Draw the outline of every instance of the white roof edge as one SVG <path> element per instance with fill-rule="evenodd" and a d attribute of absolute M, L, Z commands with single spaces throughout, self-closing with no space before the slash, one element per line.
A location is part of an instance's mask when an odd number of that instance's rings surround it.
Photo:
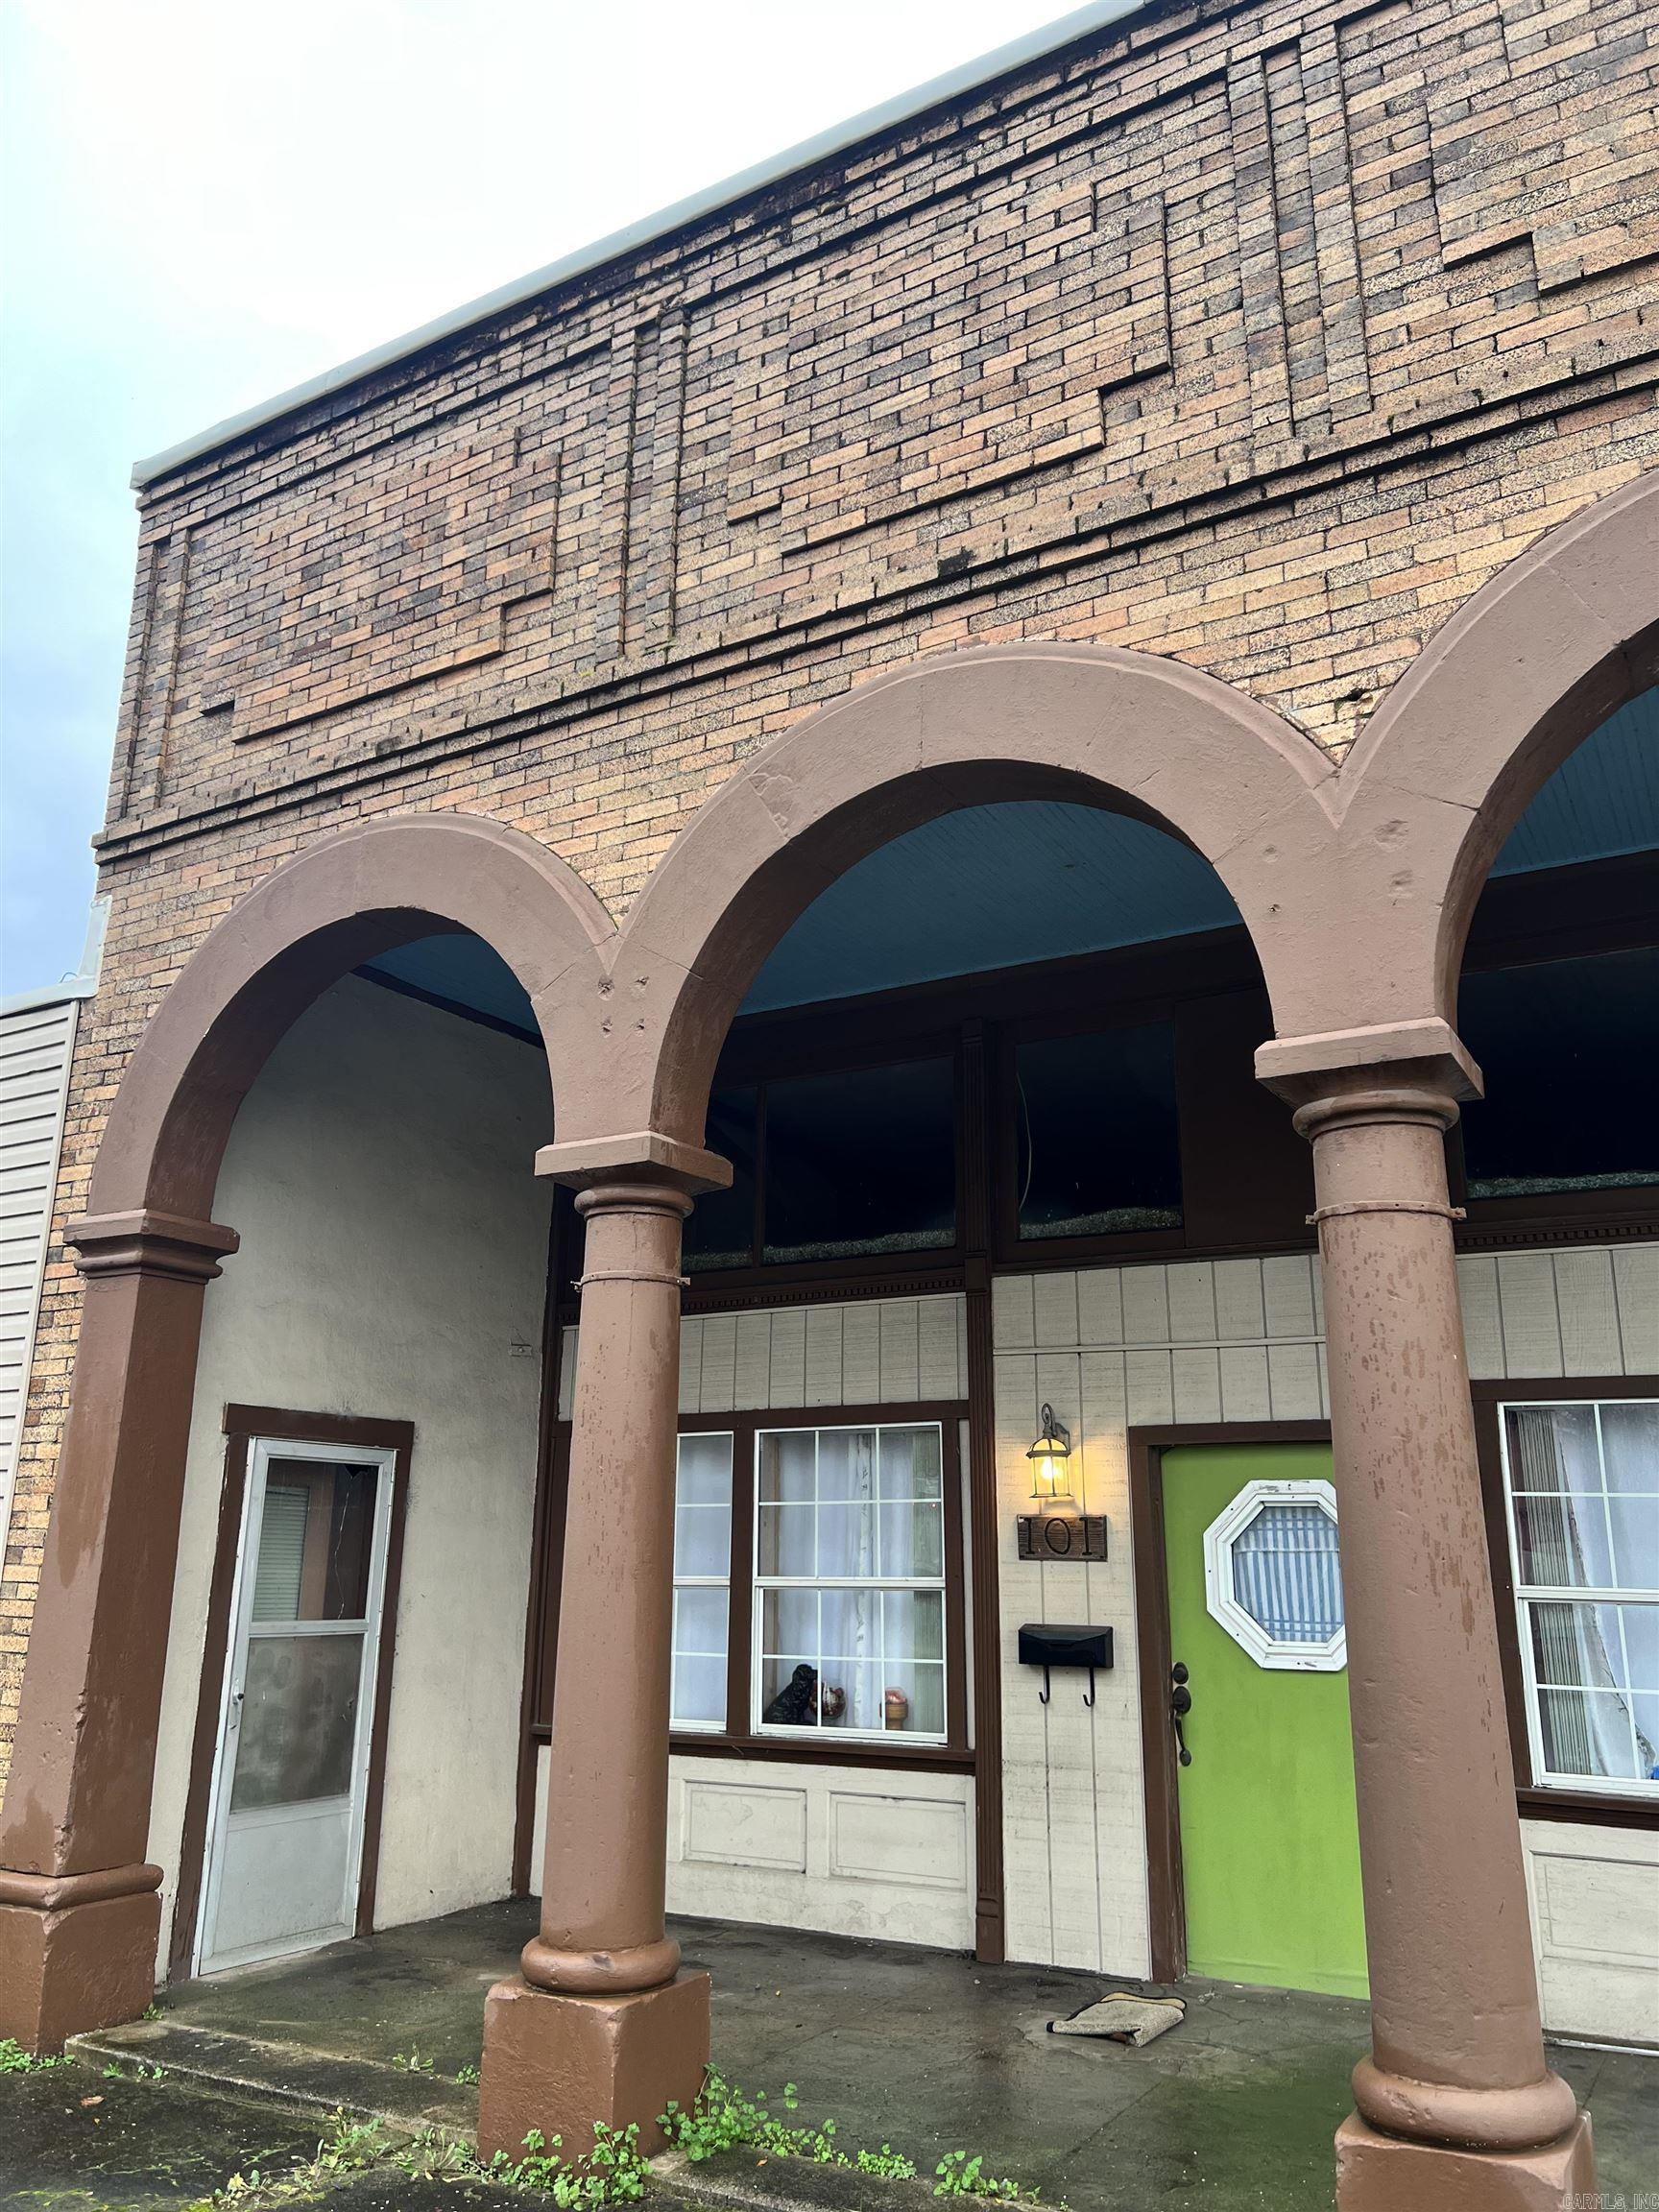
<path fill-rule="evenodd" d="M 0 998 L 0 1019 L 92 998 L 99 987 L 104 946 L 112 897 L 107 893 L 96 895 L 90 902 L 86 932 L 79 969 L 75 975 L 62 979 L 58 984 Z"/>
<path fill-rule="evenodd" d="M 1094 0 L 1054 21 L 607 236 L 134 464 L 130 483 L 136 490 L 258 427 L 445 339 L 817 163 L 1142 10 L 1150 0 Z"/>

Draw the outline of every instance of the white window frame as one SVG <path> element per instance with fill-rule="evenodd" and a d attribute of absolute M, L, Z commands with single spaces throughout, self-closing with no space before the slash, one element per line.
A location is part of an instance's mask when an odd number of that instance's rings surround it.
<path fill-rule="evenodd" d="M 678 1482 L 680 1448 L 688 1438 L 723 1437 L 730 1447 L 732 1493 L 727 1506 L 727 1572 L 720 1575 L 672 1575 L 673 1601 L 670 1653 L 670 1725 L 672 1734 L 721 1736 L 727 1734 L 731 1697 L 731 1562 L 736 1504 L 735 1431 L 730 1429 L 681 1429 L 676 1435 L 675 1537 L 677 1546 L 679 1506 Z M 679 1596 L 682 1589 L 718 1588 L 727 1594 L 724 1708 L 718 1720 L 683 1719 L 672 1712 L 673 1663 L 678 1654 Z"/>
<path fill-rule="evenodd" d="M 950 1522 L 944 1492 L 948 1470 L 942 1421 L 897 1418 L 890 1421 L 822 1422 L 779 1420 L 757 1426 L 754 1438 L 754 1462 L 751 1476 L 753 1523 L 751 1548 L 750 1726 L 752 1735 L 808 1743 L 883 1743 L 904 1748 L 948 1746 L 951 1740 Z M 939 1436 L 941 1544 L 941 1575 L 934 1577 L 762 1576 L 759 1567 L 761 1446 L 766 1435 L 811 1434 L 817 1437 L 839 1433 L 880 1432 L 886 1429 L 901 1431 L 933 1430 Z M 941 1667 L 944 1726 L 939 1731 L 863 1729 L 837 1724 L 803 1726 L 762 1721 L 762 1652 L 765 1593 L 789 1589 L 939 1593 L 941 1604 Z"/>
<path fill-rule="evenodd" d="M 1340 1527 L 1334 1487 L 1325 1479 L 1265 1479 L 1249 1481 L 1204 1532 L 1204 1555 L 1207 1609 L 1219 1625 L 1264 1670 L 1308 1672 L 1337 1672 L 1346 1668 L 1346 1624 L 1331 1638 L 1316 1642 L 1277 1639 L 1237 1599 L 1232 1570 L 1232 1544 L 1257 1517 L 1262 1504 L 1312 1504 L 1323 1510 L 1339 1532 Z"/>
<path fill-rule="evenodd" d="M 1541 1703 L 1530 1625 L 1530 1605 L 1540 1603 L 1659 1604 L 1659 1592 L 1599 1586 L 1530 1584 L 1523 1581 L 1518 1524 L 1510 1462 L 1508 1412 L 1590 1408 L 1595 1421 L 1599 1459 L 1605 1474 L 1601 1413 L 1603 1405 L 1637 1406 L 1659 1404 L 1659 1399 L 1597 1397 L 1593 1385 L 1579 1395 L 1520 1399 L 1498 1398 L 1496 1411 L 1517 1642 L 1523 1681 L 1531 1785 L 1535 1790 L 1649 1802 L 1659 1800 L 1659 1780 L 1552 1773 L 1548 1769 L 1543 1738 Z"/>

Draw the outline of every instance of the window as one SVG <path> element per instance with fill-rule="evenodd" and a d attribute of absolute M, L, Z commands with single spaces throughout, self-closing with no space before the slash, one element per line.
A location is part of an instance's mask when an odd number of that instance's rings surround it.
<path fill-rule="evenodd" d="M 724 1730 L 728 1721 L 729 1582 L 732 1551 L 733 1435 L 730 1432 L 684 1434 L 679 1438 L 675 1512 L 671 1724 L 677 1730 Z"/>
<path fill-rule="evenodd" d="M 945 1514 L 941 1429 L 930 1425 L 762 1431 L 757 1438 L 756 1594 L 753 1723 L 757 1733 L 901 1734 L 936 1743 L 946 1740 Z"/>
<path fill-rule="evenodd" d="M 1531 1771 L 1536 1786 L 1644 1796 L 1659 1796 L 1659 1398 L 1500 1403 L 1499 1429 Z"/>
<path fill-rule="evenodd" d="M 751 1087 L 714 1093 L 710 1098 L 707 1122 L 707 1146 L 732 1164 L 734 1179 L 728 1190 L 702 1194 L 685 1225 L 683 1261 L 687 1273 L 752 1265 L 755 1259 L 757 1189 L 757 1091 Z"/>
<path fill-rule="evenodd" d="M 1018 1232 L 1022 1240 L 1180 1229 L 1182 1214 L 1173 1024 L 1166 1022 L 1091 1034 L 1035 1039 L 1020 1045 L 1016 1062 L 1017 1178 Z"/>
<path fill-rule="evenodd" d="M 1262 1668 L 1274 1671 L 1338 1671 L 1345 1666 L 1345 1617 L 1340 1571 L 1335 1495 L 1331 1483 L 1321 1480 L 1260 1480 L 1247 1484 L 1208 1529 L 1204 1541 L 1208 1611 Z"/>
<path fill-rule="evenodd" d="M 769 1082 L 765 1091 L 764 1260 L 771 1262 L 799 1262 L 954 1246 L 956 1240 L 955 1090 L 953 1063 L 944 1058 Z"/>
<path fill-rule="evenodd" d="M 1659 998 L 1659 950 L 1638 950 L 1466 974 L 1459 995 L 1459 1029 L 1485 1075 L 1486 1096 L 1464 1107 L 1461 1123 L 1468 1195 L 1475 1200 L 1560 1195 L 1659 1184 L 1659 1036 L 1651 1013 Z"/>

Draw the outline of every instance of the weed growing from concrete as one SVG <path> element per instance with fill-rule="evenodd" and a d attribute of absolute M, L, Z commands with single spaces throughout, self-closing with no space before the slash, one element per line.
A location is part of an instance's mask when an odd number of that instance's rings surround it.
<path fill-rule="evenodd" d="M 850 2155 L 838 2146 L 833 2119 L 813 2129 L 790 2125 L 770 2113 L 764 2092 L 750 2099 L 712 2068 L 689 2113 L 672 2104 L 660 2121 L 670 2143 L 695 2163 L 734 2149 L 757 2150 L 767 2156 L 794 2157 L 888 2178 L 912 2179 L 919 2174 L 915 2161 L 884 2142 L 878 2151 L 860 2150 Z M 937 2164 L 934 2196 L 941 2198 L 968 2197 L 1035 2203 L 1038 2193 L 985 2173 L 982 2155 L 952 2151 Z M 792 2114 L 798 2107 L 796 2084 L 787 2083 L 782 2094 L 783 2109 Z"/>
<path fill-rule="evenodd" d="M 0 2038 L 0 2074 L 22 2074 L 45 2071 L 63 2066 L 73 2062 L 66 2056 L 36 2056 L 21 2047 L 13 2038 Z"/>
<path fill-rule="evenodd" d="M 476 2085 L 480 2082 L 481 2077 L 479 2067 L 469 2064 L 464 2064 L 457 2072 L 455 2079 L 457 2084 L 462 2086 Z"/>
<path fill-rule="evenodd" d="M 415 2046 L 407 2053 L 394 2055 L 392 2064 L 395 2069 L 416 2074 L 429 2074 L 434 2071 L 435 2061 L 432 2057 L 423 2056 Z"/>
<path fill-rule="evenodd" d="M 1010 2179 L 994 2177 L 984 2173 L 982 2154 L 973 2155 L 957 2151 L 946 2154 L 935 2169 L 938 2178 L 934 2193 L 939 2198 L 969 2197 L 1010 2200 L 1034 2200 L 1036 2193 L 1022 2191 L 1018 2183 Z"/>

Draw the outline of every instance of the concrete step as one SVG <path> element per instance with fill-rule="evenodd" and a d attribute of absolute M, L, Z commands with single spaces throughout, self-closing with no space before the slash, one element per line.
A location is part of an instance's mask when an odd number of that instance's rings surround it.
<path fill-rule="evenodd" d="M 127 2076 L 172 2077 L 234 2098 L 272 2104 L 284 2110 L 315 2115 L 322 2122 L 338 2109 L 353 2120 L 379 2119 L 402 2132 L 436 2127 L 470 2140 L 476 2131 L 477 2089 L 430 2074 L 328 2053 L 309 2052 L 250 2036 L 191 2027 L 161 2018 L 73 2037 L 65 2048 L 78 2063 L 101 2072 L 110 2066 Z"/>

